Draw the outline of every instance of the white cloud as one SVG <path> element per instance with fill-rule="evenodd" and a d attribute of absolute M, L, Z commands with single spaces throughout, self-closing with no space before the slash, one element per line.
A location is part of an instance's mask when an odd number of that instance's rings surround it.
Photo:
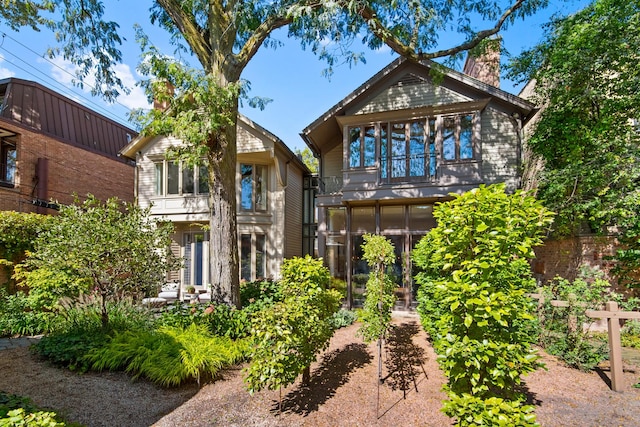
<path fill-rule="evenodd" d="M 15 73 L 11 70 L 0 65 L 0 79 L 3 79 L 16 76 L 15 75 Z M 3 61 L 4 63 L 4 56 L 0 54 L 0 63 L 1 65 Z"/>
<path fill-rule="evenodd" d="M 38 58 L 38 62 L 42 64 L 47 64 L 51 65 L 51 76 L 59 83 L 64 85 L 68 87 L 72 85 L 72 80 L 74 79 L 76 67 L 70 62 L 60 57 L 56 57 L 51 59 Z"/>
<path fill-rule="evenodd" d="M 119 96 L 118 101 L 129 108 L 150 108 L 150 105 L 142 88 L 136 85 L 136 79 L 131 71 L 130 65 L 122 64 L 118 64 L 115 68 L 116 75 L 120 78 L 124 85 L 131 90 L 129 94 L 123 94 Z"/>
<path fill-rule="evenodd" d="M 130 89 L 130 94 L 123 93 L 118 97 L 117 102 L 130 109 L 137 108 L 150 108 L 143 90 L 136 85 L 136 79 L 129 65 L 125 64 L 117 64 L 114 69 L 116 76 L 121 79 L 124 85 Z M 52 64 L 51 69 L 52 78 L 70 88 L 75 77 L 75 73 L 78 67 L 68 61 L 58 57 L 47 61 Z M 83 79 L 85 83 L 83 90 L 87 95 L 95 84 L 95 78 L 93 73 L 91 73 Z M 45 62 L 45 60 L 40 60 L 40 62 Z"/>

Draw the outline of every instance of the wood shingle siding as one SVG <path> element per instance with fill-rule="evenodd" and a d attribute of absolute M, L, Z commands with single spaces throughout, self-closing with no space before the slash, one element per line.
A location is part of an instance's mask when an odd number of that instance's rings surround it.
<path fill-rule="evenodd" d="M 369 103 L 353 114 L 362 114 L 425 107 L 423 106 L 443 105 L 471 100 L 445 87 L 435 85 L 426 79 L 423 83 L 390 87 L 372 99 Z"/>
<path fill-rule="evenodd" d="M 520 150 L 516 148 L 519 144 L 519 137 L 515 122 L 513 122 L 507 115 L 488 109 L 482 113 L 482 176 L 486 184 L 505 182 L 509 191 L 513 191 L 518 187 L 519 183 Z"/>

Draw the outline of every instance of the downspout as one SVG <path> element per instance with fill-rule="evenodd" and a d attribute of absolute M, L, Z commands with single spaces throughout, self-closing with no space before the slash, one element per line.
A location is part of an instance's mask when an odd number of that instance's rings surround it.
<path fill-rule="evenodd" d="M 351 206 L 347 205 L 346 210 L 346 227 L 345 246 L 346 244 L 345 253 L 346 261 L 347 295 L 348 309 L 353 309 L 352 281 L 352 253 L 351 249 L 352 245 L 351 240 Z"/>
<path fill-rule="evenodd" d="M 524 176 L 522 153 L 523 153 L 524 133 L 522 117 L 520 113 L 516 112 L 512 113 L 512 115 L 516 128 L 516 132 L 518 136 L 518 143 L 516 149 L 516 168 L 519 172 L 518 182 L 516 184 L 518 188 L 522 188 L 523 184 L 523 174 Z"/>

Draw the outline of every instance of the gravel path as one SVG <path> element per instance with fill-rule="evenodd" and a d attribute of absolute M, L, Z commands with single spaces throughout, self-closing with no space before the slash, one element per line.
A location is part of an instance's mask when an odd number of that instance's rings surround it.
<path fill-rule="evenodd" d="M 90 373 L 82 375 L 53 367 L 34 356 L 24 347 L 0 351 L 0 390 L 30 397 L 39 405 L 51 408 L 65 414 L 68 419 L 91 427 L 110 426 L 144 427 L 152 425 L 160 427 L 189 426 L 432 426 L 451 426 L 451 421 L 440 412 L 444 378 L 437 365 L 433 351 L 415 318 L 396 319 L 397 329 L 387 348 L 383 359 L 385 380 L 377 393 L 377 352 L 375 344 L 365 345 L 356 335 L 358 324 L 339 330 L 331 341 L 331 346 L 312 367 L 311 387 L 303 387 L 297 383 L 283 390 L 281 412 L 279 408 L 280 394 L 276 391 L 263 391 L 250 397 L 242 380 L 241 367 L 226 371 L 220 379 L 199 389 L 194 384 L 170 390 L 160 388 L 146 381 L 132 381 L 123 373 Z M 550 356 L 544 355 L 547 370 L 536 371 L 525 379 L 531 400 L 536 406 L 536 413 L 541 426 L 560 427 L 635 427 L 640 425 L 640 390 L 631 386 L 639 381 L 640 371 L 636 365 L 625 364 L 625 392 L 617 393 L 609 390 L 607 365 L 602 365 L 602 371 L 586 373 L 567 368 Z"/>

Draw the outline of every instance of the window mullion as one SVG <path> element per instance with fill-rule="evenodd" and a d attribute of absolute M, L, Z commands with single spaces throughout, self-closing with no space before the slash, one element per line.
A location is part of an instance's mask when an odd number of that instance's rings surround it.
<path fill-rule="evenodd" d="M 405 122 L 405 143 L 404 147 L 405 151 L 405 177 L 409 177 L 411 174 L 410 167 L 411 169 L 410 157 L 411 153 L 410 149 L 411 143 L 411 122 Z"/>
<path fill-rule="evenodd" d="M 359 167 L 363 168 L 365 165 L 365 142 L 366 126 L 361 126 L 360 129 L 359 147 L 360 149 L 360 163 Z"/>
<path fill-rule="evenodd" d="M 457 160 L 461 160 L 460 149 L 461 123 L 460 115 L 456 115 L 455 118 L 455 145 L 456 149 L 455 158 Z"/>

